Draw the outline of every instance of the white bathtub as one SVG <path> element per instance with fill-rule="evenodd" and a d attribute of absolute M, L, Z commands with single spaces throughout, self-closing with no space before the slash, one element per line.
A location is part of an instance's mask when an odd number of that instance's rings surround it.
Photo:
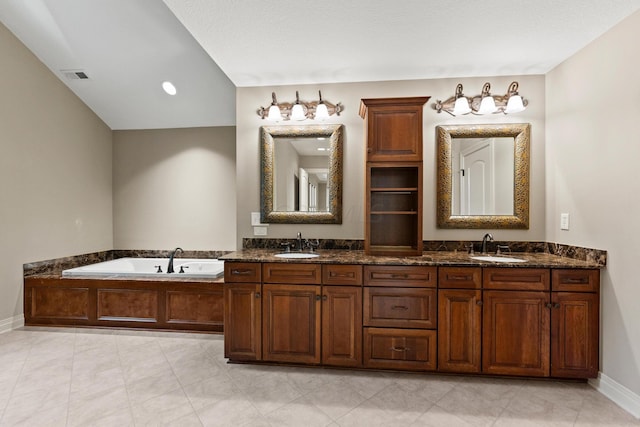
<path fill-rule="evenodd" d="M 94 277 L 98 276 L 105 277 L 149 277 L 214 278 L 221 277 L 224 273 L 224 261 L 213 259 L 202 259 L 174 258 L 174 273 L 168 274 L 167 269 L 169 258 L 121 258 L 114 260 L 63 270 L 61 276 L 66 277 L 87 276 Z M 157 272 L 160 265 L 162 272 Z M 180 274 L 181 268 L 184 272 Z"/>

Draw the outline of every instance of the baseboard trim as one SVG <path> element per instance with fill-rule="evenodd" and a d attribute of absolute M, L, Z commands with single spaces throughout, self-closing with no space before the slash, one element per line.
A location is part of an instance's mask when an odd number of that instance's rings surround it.
<path fill-rule="evenodd" d="M 16 316 L 1 320 L 0 321 L 0 333 L 7 332 L 24 326 L 24 316 L 25 315 L 21 314 Z"/>
<path fill-rule="evenodd" d="M 640 396 L 606 375 L 600 372 L 598 378 L 589 380 L 589 384 L 601 393 L 610 399 L 619 406 L 627 411 L 640 420 Z"/>

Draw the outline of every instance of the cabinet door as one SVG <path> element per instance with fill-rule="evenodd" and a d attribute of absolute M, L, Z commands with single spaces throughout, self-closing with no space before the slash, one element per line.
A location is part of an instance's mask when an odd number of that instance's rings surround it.
<path fill-rule="evenodd" d="M 422 161 L 422 118 L 423 106 L 430 97 L 363 99 L 361 106 L 360 115 L 367 120 L 366 130 L 367 134 L 367 161 Z"/>
<path fill-rule="evenodd" d="M 260 284 L 224 284 L 224 333 L 225 357 L 234 360 L 261 360 L 262 353 L 261 348 L 261 303 Z"/>
<path fill-rule="evenodd" d="M 548 292 L 500 291 L 483 291 L 483 372 L 491 374 L 536 376 L 549 376 L 550 350 L 549 346 L 550 340 L 550 297 Z"/>
<path fill-rule="evenodd" d="M 557 377 L 586 378 L 595 378 L 598 372 L 599 330 L 599 295 L 595 293 L 552 292 L 552 299 L 553 308 L 551 312 L 551 375 Z"/>
<path fill-rule="evenodd" d="M 481 368 L 482 311 L 481 290 L 439 290 L 438 295 L 439 314 L 438 323 L 438 369 L 447 372 L 480 372 Z"/>
<path fill-rule="evenodd" d="M 323 287 L 322 318 L 322 363 L 327 365 L 356 367 L 361 366 L 362 360 L 362 288 L 358 287 L 334 286 Z"/>
<path fill-rule="evenodd" d="M 264 284 L 263 289 L 263 360 L 279 362 L 318 364 L 321 359 L 320 347 L 321 297 L 321 287 L 312 285 L 298 285 Z"/>

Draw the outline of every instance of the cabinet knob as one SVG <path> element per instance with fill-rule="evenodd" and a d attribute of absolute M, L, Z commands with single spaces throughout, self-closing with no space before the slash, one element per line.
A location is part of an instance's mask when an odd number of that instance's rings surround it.
<path fill-rule="evenodd" d="M 257 299 L 261 298 L 261 294 L 260 292 L 256 292 L 255 297 Z"/>
<path fill-rule="evenodd" d="M 560 303 L 555 303 L 554 306 L 555 309 L 560 308 Z"/>
<path fill-rule="evenodd" d="M 483 301 L 479 300 L 475 303 L 479 306 L 482 306 L 483 305 Z"/>
<path fill-rule="evenodd" d="M 321 295 L 316 295 L 315 299 L 316 301 L 320 301 L 321 299 Z"/>
<path fill-rule="evenodd" d="M 322 297 L 322 301 L 327 301 L 328 299 L 327 295 L 323 295 Z"/>
<path fill-rule="evenodd" d="M 546 306 L 548 308 L 553 308 L 553 304 L 551 303 L 547 303 Z"/>

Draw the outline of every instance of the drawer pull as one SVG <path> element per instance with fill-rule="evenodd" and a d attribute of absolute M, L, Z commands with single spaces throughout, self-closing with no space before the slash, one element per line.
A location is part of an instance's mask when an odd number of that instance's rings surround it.
<path fill-rule="evenodd" d="M 573 284 L 583 284 L 588 283 L 588 278 L 565 278 L 564 282 L 566 283 Z"/>
<path fill-rule="evenodd" d="M 253 274 L 253 270 L 247 269 L 241 270 L 235 269 L 230 272 L 234 275 L 249 275 Z"/>
<path fill-rule="evenodd" d="M 471 277 L 466 275 L 451 275 L 447 276 L 448 279 L 454 281 L 452 280 L 459 281 L 464 281 L 471 280 Z"/>
<path fill-rule="evenodd" d="M 390 308 L 393 310 L 408 310 L 408 307 L 406 306 L 399 305 L 395 305 Z"/>
<path fill-rule="evenodd" d="M 410 350 L 409 348 L 403 347 L 391 347 L 390 350 L 397 352 L 405 352 Z"/>
<path fill-rule="evenodd" d="M 408 274 L 391 274 L 391 277 L 395 279 L 408 279 Z"/>
<path fill-rule="evenodd" d="M 342 277 L 353 278 L 355 274 L 351 273 L 344 273 L 330 272 L 330 277 Z"/>

